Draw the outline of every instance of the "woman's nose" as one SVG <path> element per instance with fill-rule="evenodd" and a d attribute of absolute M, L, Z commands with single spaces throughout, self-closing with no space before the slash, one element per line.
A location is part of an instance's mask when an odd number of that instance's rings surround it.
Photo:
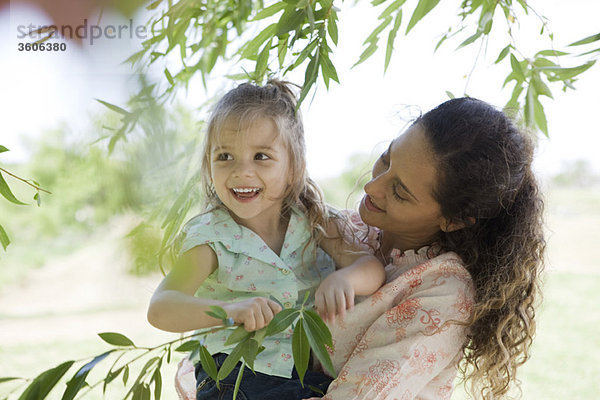
<path fill-rule="evenodd" d="M 381 174 L 373 177 L 369 182 L 365 184 L 364 189 L 365 193 L 372 197 L 379 198 L 384 197 L 385 191 L 385 186 L 384 182 L 385 178 L 385 174 Z"/>

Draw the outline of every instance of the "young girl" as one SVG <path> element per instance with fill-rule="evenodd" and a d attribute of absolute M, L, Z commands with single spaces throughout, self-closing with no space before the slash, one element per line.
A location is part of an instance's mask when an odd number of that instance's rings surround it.
<path fill-rule="evenodd" d="M 209 122 L 202 164 L 204 188 L 209 211 L 191 219 L 183 229 L 179 261 L 154 292 L 148 311 L 148 321 L 158 329 L 181 332 L 221 325 L 221 321 L 205 314 L 211 305 L 221 306 L 234 321 L 250 332 L 265 327 L 283 307 L 290 308 L 303 300 L 305 292 L 313 293 L 325 276 L 329 275 L 318 290 L 317 310 L 330 320 L 354 304 L 354 295 L 369 295 L 381 286 L 385 278 L 384 269 L 375 257 L 352 246 L 341 238 L 340 217 L 334 217 L 324 204 L 319 189 L 307 176 L 302 122 L 296 109 L 296 100 L 290 88 L 283 82 L 272 81 L 263 87 L 244 83 L 226 94 L 217 104 Z M 254 365 L 257 374 L 245 374 L 240 391 L 246 399 L 292 399 L 313 395 L 310 384 L 326 386 L 329 380 L 323 375 L 307 372 L 304 388 L 292 377 L 293 367 L 290 331 L 264 340 L 265 350 L 258 355 Z M 236 375 L 235 370 L 220 385 L 220 390 L 201 368 L 197 367 L 198 399 L 214 398 L 232 390 Z M 233 347 L 223 345 L 232 328 L 208 335 L 205 345 L 219 366 Z M 317 246 L 326 251 L 340 269 L 333 273 L 332 261 Z"/>

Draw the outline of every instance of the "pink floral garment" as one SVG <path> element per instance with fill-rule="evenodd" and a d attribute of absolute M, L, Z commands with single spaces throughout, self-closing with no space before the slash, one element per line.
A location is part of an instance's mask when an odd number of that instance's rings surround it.
<path fill-rule="evenodd" d="M 332 353 L 332 360 L 338 376 L 332 383 L 324 399 L 329 400 L 365 399 L 371 400 L 450 399 L 463 347 L 466 342 L 466 328 L 446 321 L 466 321 L 471 315 L 474 296 L 472 280 L 459 257 L 452 252 L 435 255 L 439 252 L 433 247 L 425 247 L 416 252 L 393 250 L 390 263 L 386 268 L 387 282 L 375 293 L 360 303 L 340 321 L 331 326 L 335 349 Z"/>

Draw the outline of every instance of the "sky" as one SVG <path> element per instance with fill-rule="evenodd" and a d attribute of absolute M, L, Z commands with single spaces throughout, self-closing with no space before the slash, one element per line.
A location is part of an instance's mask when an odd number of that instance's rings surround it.
<path fill-rule="evenodd" d="M 387 73 L 383 73 L 383 53 L 352 69 L 362 50 L 362 42 L 376 24 L 376 14 L 370 5 L 362 3 L 353 7 L 346 1 L 340 15 L 340 41 L 333 58 L 342 84 L 332 83 L 328 91 L 319 79 L 317 94 L 303 104 L 309 173 L 317 179 L 335 176 L 348 166 L 348 158 L 355 153 L 378 153 L 405 128 L 410 119 L 448 99 L 447 90 L 458 96 L 466 93 L 498 106 L 505 105 L 513 85 L 502 91 L 501 86 L 508 71 L 506 66 L 496 66 L 493 62 L 506 41 L 490 42 L 485 53 L 478 56 L 479 46 L 471 46 L 455 51 L 458 42 L 447 44 L 434 54 L 435 42 L 456 17 L 455 5 L 444 1 L 407 36 L 398 35 L 393 58 Z M 66 124 L 74 136 L 86 129 L 90 117 L 105 110 L 94 98 L 123 105 L 135 86 L 136 76 L 122 61 L 139 48 L 140 40 L 136 38 L 102 39 L 79 46 L 67 42 L 67 51 L 48 53 L 18 52 L 18 27 L 32 23 L 41 25 L 50 23 L 48 17 L 34 7 L 14 6 L 0 11 L 0 108 L 3 120 L 0 143 L 12 151 L 2 154 L 2 161 L 21 161 L 28 157 L 27 138 Z M 596 119 L 600 105 L 600 64 L 585 74 L 576 84 L 577 90 L 563 93 L 558 86 L 551 86 L 556 99 L 542 99 L 549 125 L 550 139 L 540 138 L 536 168 L 541 175 L 551 175 L 575 160 L 587 160 L 595 171 L 600 171 L 600 157 L 595 156 L 600 143 Z M 532 1 L 548 17 L 559 49 L 578 39 L 598 32 L 597 17 L 600 13 L 600 1 L 573 0 L 567 7 L 563 0 Z M 524 50 L 539 50 L 543 45 L 538 34 L 541 25 L 532 17 L 514 33 Z M 186 92 L 180 91 L 177 100 L 190 107 L 200 105 L 207 96 L 197 78 Z M 120 16 L 103 14 L 102 24 L 129 24 Z M 292 74 L 289 79 L 301 84 L 304 76 Z M 137 16 L 133 24 L 145 23 L 145 16 Z M 385 34 L 380 47 L 385 47 Z M 215 75 L 214 82 L 223 82 Z M 502 17 L 494 24 L 504 23 Z"/>

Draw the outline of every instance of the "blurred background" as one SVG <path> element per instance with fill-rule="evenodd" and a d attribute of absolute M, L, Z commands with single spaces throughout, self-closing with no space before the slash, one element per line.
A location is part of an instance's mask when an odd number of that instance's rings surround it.
<path fill-rule="evenodd" d="M 0 154 L 0 166 L 21 178 L 32 179 L 52 194 L 41 193 L 41 206 L 32 199 L 37 191 L 4 174 L 15 196 L 29 205 L 19 206 L 0 199 L 0 222 L 12 239 L 7 251 L 0 251 L 0 377 L 15 376 L 32 377 L 66 359 L 80 359 L 103 352 L 108 347 L 95 334 L 117 330 L 145 347 L 173 339 L 174 335 L 157 331 L 146 323 L 145 311 L 150 295 L 162 277 L 156 257 L 162 238 L 160 214 L 166 212 L 188 178 L 197 169 L 204 119 L 212 97 L 206 93 L 221 93 L 235 84 L 227 79 L 192 80 L 186 91 L 181 91 L 165 106 L 159 108 L 108 155 L 108 132 L 120 123 L 120 115 L 95 99 L 122 106 L 145 85 L 164 78 L 162 68 L 137 71 L 122 62 L 138 49 L 143 38 L 124 36 L 117 39 L 100 38 L 92 44 L 68 42 L 65 52 L 39 53 L 17 51 L 17 28 L 31 23 L 50 24 L 52 17 L 34 4 L 18 2 L 0 8 L 0 107 L 2 119 L 0 143 L 11 151 Z M 545 192 L 548 250 L 543 302 L 539 309 L 538 332 L 531 359 L 521 370 L 523 399 L 594 399 L 600 392 L 600 254 L 594 250 L 600 238 L 600 158 L 596 156 L 600 143 L 596 114 L 600 108 L 600 67 L 594 67 L 576 83 L 577 90 L 558 94 L 544 102 L 551 137 L 539 136 L 536 168 Z M 478 60 L 478 48 L 442 48 L 432 55 L 439 29 L 450 9 L 440 9 L 400 43 L 388 70 L 384 75 L 382 55 L 352 69 L 361 52 L 363 33 L 358 27 L 371 9 L 357 5 L 345 8 L 339 46 L 334 58 L 342 84 L 320 89 L 303 104 L 310 173 L 322 187 L 331 205 L 354 209 L 375 158 L 412 119 L 448 98 L 447 90 L 457 96 L 467 93 L 501 107 L 511 95 L 500 87 L 506 72 Z M 566 9 L 559 0 L 538 3 L 564 45 L 596 31 L 599 4 L 576 0 Z M 90 16 L 90 21 L 129 25 L 129 17 L 109 12 Z M 172 364 L 166 370 L 163 399 L 175 399 Z M 536 41 L 538 26 L 522 26 L 518 34 Z M 133 25 L 143 25 L 148 18 L 145 10 L 131 15 Z M 8 383 L 0 384 L 0 398 L 13 387 Z M 286 78 L 301 83 L 303 77 L 291 75 Z M 452 399 L 467 398 L 459 389 Z M 103 398 L 100 392 L 88 398 Z"/>

